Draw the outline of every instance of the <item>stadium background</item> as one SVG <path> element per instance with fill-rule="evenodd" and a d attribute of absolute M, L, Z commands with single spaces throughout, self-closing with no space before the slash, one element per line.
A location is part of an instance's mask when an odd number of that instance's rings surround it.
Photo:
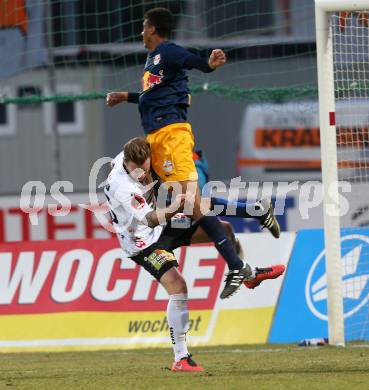
<path fill-rule="evenodd" d="M 35 48 L 22 49 L 24 54 L 36 53 L 41 66 L 33 68 L 29 65 L 17 67 L 13 61 L 2 59 L 3 76 L 0 80 L 1 95 L 6 99 L 24 97 L 34 94 L 51 96 L 56 93 L 71 95 L 100 92 L 100 100 L 79 102 L 75 100 L 58 104 L 57 109 L 59 122 L 69 126 L 69 133 L 60 134 L 60 164 L 55 156 L 55 144 L 52 137 L 53 123 L 47 113 L 50 105 L 46 104 L 0 106 L 0 120 L 4 124 L 15 114 L 16 123 L 10 133 L 5 133 L 0 139 L 0 194 L 17 194 L 25 182 L 31 179 L 43 180 L 48 187 L 55 179 L 72 180 L 75 191 L 87 191 L 89 169 L 97 157 L 117 155 L 122 144 L 130 138 L 142 134 L 137 107 L 128 103 L 110 110 L 101 97 L 104 91 L 120 89 L 139 90 L 145 55 L 140 36 L 143 11 L 155 5 L 168 6 L 176 14 L 176 28 L 173 38 L 203 56 L 208 56 L 210 48 L 223 47 L 229 58 L 228 65 L 210 75 L 204 75 L 197 71 L 190 71 L 190 80 L 194 88 L 193 103 L 189 113 L 199 148 L 203 149 L 209 161 L 211 178 L 215 180 L 225 180 L 235 176 L 238 149 L 243 115 L 249 102 L 271 102 L 277 98 L 268 89 L 278 87 L 287 88 L 288 99 L 293 98 L 296 91 L 308 86 L 316 88 L 316 64 L 313 0 L 187 1 L 72 1 L 52 1 L 50 7 L 43 1 L 28 2 L 29 5 L 41 4 L 44 12 L 41 48 L 37 52 Z M 224 88 L 210 93 L 201 90 L 205 82 L 210 88 L 219 86 Z M 41 32 L 37 31 L 26 39 L 39 40 Z M 18 5 L 24 2 L 13 2 Z"/>
<path fill-rule="evenodd" d="M 111 255 L 116 253 L 116 241 L 84 240 L 110 237 L 79 203 L 87 203 L 88 179 L 92 164 L 101 156 L 114 157 L 127 140 L 142 133 L 137 106 L 127 103 L 112 109 L 105 105 L 105 92 L 113 90 L 139 91 L 145 53 L 140 36 L 143 12 L 154 6 L 167 6 L 177 17 L 174 40 L 206 57 L 211 48 L 224 48 L 229 60 L 226 66 L 209 75 L 190 72 L 193 100 L 189 116 L 197 141 L 197 147 L 203 149 L 209 161 L 211 179 L 228 181 L 239 173 L 237 165 L 240 150 L 247 139 L 244 117 L 248 108 L 256 107 L 255 112 L 270 111 L 284 119 L 297 111 L 281 104 L 297 100 L 298 115 L 312 111 L 315 118 L 317 93 L 314 9 L 312 0 L 263 0 L 233 1 L 210 0 L 180 1 L 82 1 L 13 0 L 6 3 L 18 12 L 14 18 L 4 18 L 4 8 L 0 8 L 0 55 L 0 240 L 12 242 L 1 243 L 0 302 L 2 336 L 0 343 L 2 350 L 111 348 L 142 345 L 166 345 L 165 330 L 156 336 L 152 328 L 144 330 L 149 321 L 164 321 L 160 313 L 164 310 L 163 295 L 155 285 L 143 291 L 157 312 L 149 312 L 140 293 L 148 278 L 129 268 L 129 262 L 121 261 L 114 269 Z M 183 268 L 198 267 L 200 283 L 189 271 L 194 319 L 202 317 L 203 328 L 195 329 L 194 341 L 199 344 L 295 342 L 301 337 L 327 336 L 325 285 L 318 298 L 318 305 L 312 309 L 307 302 L 314 297 L 314 286 L 326 276 L 321 262 L 324 245 L 321 231 L 311 233 L 314 245 L 310 248 L 304 232 L 295 232 L 304 227 L 322 227 L 322 204 L 314 206 L 309 193 L 321 193 L 321 186 L 316 182 L 309 191 L 292 193 L 278 211 L 282 230 L 286 231 L 277 242 L 265 233 L 239 235 L 245 244 L 249 261 L 262 267 L 272 261 L 287 264 L 292 271 L 272 284 L 264 284 L 251 296 L 244 288 L 235 300 L 223 303 L 216 299 L 222 280 L 221 262 L 212 246 L 192 247 L 180 252 Z M 33 227 L 19 208 L 21 186 L 31 180 L 44 182 L 47 190 L 57 180 L 67 180 L 73 183 L 71 215 L 63 217 L 49 213 L 45 205 L 55 201 L 48 197 L 38 216 L 42 223 Z M 359 311 L 349 322 L 349 339 L 368 339 L 368 322 L 365 316 L 368 305 L 369 287 L 365 282 L 351 302 L 350 312 Z M 94 281 L 100 261 L 117 280 L 121 274 L 132 271 L 132 285 L 137 293 L 126 294 Z M 319 167 L 300 170 L 292 163 L 282 169 L 286 181 L 320 179 Z M 364 204 L 358 202 L 346 217 L 347 226 L 367 226 L 368 207 L 364 198 Z M 51 260 L 44 254 L 52 248 L 56 254 L 51 267 L 42 273 L 42 283 L 32 285 L 33 267 Z M 365 258 L 356 251 L 356 263 L 360 269 L 351 266 L 353 279 L 367 277 Z M 258 222 L 233 221 L 238 232 L 259 230 Z M 352 247 L 368 248 L 367 231 L 363 229 L 353 240 Z M 277 179 L 278 171 L 264 172 L 252 179 L 262 182 Z M 142 328 L 132 339 L 126 331 L 139 316 Z M 290 148 L 270 149 L 264 153 L 277 153 L 277 159 L 285 160 Z M 9 280 L 16 261 L 22 268 L 22 278 Z M 134 306 L 137 300 L 140 313 L 120 310 L 119 303 Z M 242 325 L 225 334 L 221 330 L 239 322 L 231 320 L 241 319 Z M 93 294 L 107 297 L 107 302 L 97 299 L 91 303 Z M 242 179 L 248 181 L 250 177 L 247 171 L 241 170 Z M 319 145 L 307 149 L 319 154 Z M 302 324 L 292 322 L 298 318 L 307 320 Z M 296 147 L 295 155 L 307 151 Z M 314 310 L 319 312 L 321 319 L 311 314 Z M 348 299 L 352 291 L 347 283 Z M 301 216 L 304 206 L 309 212 Z M 364 188 L 354 187 L 359 194 Z"/>

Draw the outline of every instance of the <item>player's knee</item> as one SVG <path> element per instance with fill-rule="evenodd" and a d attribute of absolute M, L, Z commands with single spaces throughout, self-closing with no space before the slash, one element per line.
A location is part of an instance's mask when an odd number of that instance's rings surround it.
<path fill-rule="evenodd" d="M 166 272 L 162 277 L 160 280 L 160 282 L 166 290 L 169 295 L 176 294 L 184 293 L 185 295 L 187 292 L 187 286 L 185 281 L 181 274 L 178 272 L 176 268 L 172 268 Z"/>
<path fill-rule="evenodd" d="M 230 237 L 234 235 L 233 228 L 231 223 L 226 221 L 223 221 L 221 222 L 224 229 L 227 235 Z"/>
<path fill-rule="evenodd" d="M 232 243 L 235 243 L 235 236 L 232 224 L 226 221 L 222 221 L 222 224 L 228 238 Z"/>
<path fill-rule="evenodd" d="M 182 293 L 187 294 L 187 286 L 185 281 L 183 277 L 178 273 L 177 274 L 172 280 L 171 286 L 171 290 L 170 294 L 175 294 Z"/>

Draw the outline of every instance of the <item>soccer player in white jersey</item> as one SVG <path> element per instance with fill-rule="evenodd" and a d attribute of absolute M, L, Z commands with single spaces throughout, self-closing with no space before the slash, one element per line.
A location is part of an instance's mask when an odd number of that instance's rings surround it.
<path fill-rule="evenodd" d="M 184 279 L 177 269 L 178 264 L 172 250 L 180 246 L 188 245 L 192 242 L 207 242 L 211 241 L 204 231 L 195 223 L 180 229 L 173 227 L 171 219 L 183 208 L 185 200 L 184 195 L 178 195 L 170 206 L 161 209 L 155 208 L 156 202 L 150 165 L 151 150 L 147 141 L 142 138 L 134 138 L 125 145 L 122 152 L 112 161 L 112 169 L 108 177 L 104 190 L 109 204 L 113 222 L 120 242 L 123 249 L 133 261 L 143 267 L 164 286 L 169 296 L 167 311 L 167 318 L 175 356 L 172 371 L 192 372 L 204 369 L 195 363 L 188 352 L 186 342 L 186 336 L 189 326 L 189 315 L 187 301 L 187 287 Z M 254 282 L 253 288 L 264 280 L 270 278 L 270 272 L 259 272 L 260 268 L 253 271 L 250 282 Z M 229 239 L 236 247 L 236 243 L 231 224 L 222 222 Z M 159 224 L 164 221 L 164 225 Z"/>
<path fill-rule="evenodd" d="M 113 160 L 113 167 L 108 177 L 104 191 L 111 209 L 112 219 L 121 245 L 124 250 L 133 261 L 142 266 L 156 279 L 163 285 L 169 296 L 167 311 L 167 318 L 175 356 L 172 371 L 203 371 L 203 368 L 195 363 L 188 352 L 186 342 L 186 336 L 189 326 L 189 316 L 187 302 L 187 289 L 186 282 L 176 268 L 178 264 L 172 251 L 178 245 L 180 239 L 180 244 L 188 242 L 195 228 L 187 229 L 174 229 L 158 224 L 161 219 L 170 220 L 184 204 L 184 196 L 178 195 L 170 209 L 154 210 L 155 199 L 151 191 L 145 192 L 145 186 L 152 182 L 150 167 L 150 145 L 143 138 L 135 138 L 125 145 L 122 153 Z M 166 229 L 169 234 L 165 234 Z"/>

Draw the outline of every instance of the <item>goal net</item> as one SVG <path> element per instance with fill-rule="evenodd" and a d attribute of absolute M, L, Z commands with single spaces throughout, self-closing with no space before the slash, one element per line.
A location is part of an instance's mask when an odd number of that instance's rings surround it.
<path fill-rule="evenodd" d="M 99 0 L 11 0 L 0 3 L 0 85 L 3 102 L 28 103 L 27 96 L 41 96 L 65 95 L 61 101 L 77 99 L 103 99 L 106 90 L 123 89 L 138 90 L 147 52 L 143 46 L 141 36 L 143 16 L 148 9 L 155 7 L 168 7 L 174 15 L 175 25 L 172 38 L 190 50 L 203 56 L 208 56 L 212 48 L 220 47 L 226 51 L 229 61 L 227 67 L 209 76 L 193 71 L 191 75 L 192 93 L 205 92 L 252 101 L 289 100 L 295 96 L 316 96 L 314 46 L 314 9 L 311 1 L 251 0 L 244 1 L 206 0 L 155 1 Z M 16 91 L 10 87 L 20 83 L 20 89 Z"/>
<path fill-rule="evenodd" d="M 316 4 L 326 8 L 324 16 L 327 21 L 327 40 L 322 39 L 319 11 L 317 7 L 317 32 L 318 46 L 324 55 L 318 55 L 318 66 L 320 74 L 319 85 L 322 151 L 323 178 L 325 189 L 325 221 L 326 261 L 328 288 L 328 300 L 329 334 L 335 344 L 343 344 L 344 340 L 369 340 L 369 147 L 369 54 L 368 1 L 355 2 L 343 1 L 336 10 L 334 2 L 317 0 Z M 340 203 L 339 213 L 334 213 L 330 207 L 335 203 Z M 339 182 L 337 187 L 334 182 L 337 178 Z"/>
<path fill-rule="evenodd" d="M 113 110 L 105 106 L 106 91 L 141 91 L 141 81 L 147 54 L 141 35 L 144 12 L 154 7 L 166 7 L 175 15 L 172 40 L 205 59 L 215 47 L 223 49 L 228 57 L 227 64 L 215 72 L 204 74 L 196 70 L 189 71 L 189 85 L 193 99 L 193 114 L 200 105 L 202 112 L 206 111 L 208 102 L 221 103 L 241 111 L 248 103 L 277 103 L 302 98 L 317 99 L 314 21 L 314 3 L 309 0 L 36 0 L 0 0 L 0 179 L 8 184 L 0 188 L 2 194 L 16 193 L 30 177 L 36 177 L 51 185 L 52 181 L 64 179 L 73 180 L 76 190 L 83 191 L 88 188 L 86 177 L 96 155 L 111 155 L 116 152 L 116 146 L 130 136 L 142 134 L 136 107 L 125 106 Z M 25 167 L 8 169 L 6 162 L 11 155 L 28 153 L 34 143 L 47 154 L 48 164 L 32 156 L 32 163 Z M 233 160 L 224 156 L 225 164 L 219 162 L 225 173 L 218 173 L 220 178 L 229 177 L 234 170 Z M 230 145 L 232 155 L 236 159 L 237 133 L 242 124 L 231 125 L 235 134 Z M 118 129 L 118 113 L 125 110 L 124 125 Z M 218 150 L 207 152 L 209 161 L 218 160 Z M 247 159 L 241 169 L 250 169 Z M 252 170 L 261 170 L 260 165 L 251 165 Z M 221 112 L 212 110 L 213 117 Z M 235 99 L 242 102 L 233 104 Z"/>
<path fill-rule="evenodd" d="M 369 333 L 369 235 L 369 87 L 369 45 L 368 10 L 355 12 L 343 11 L 333 14 L 331 18 L 333 35 L 334 81 L 336 108 L 338 179 L 350 182 L 351 190 L 347 195 L 350 207 L 348 213 L 341 218 L 341 257 L 343 272 L 343 288 L 344 310 L 346 340 L 359 340 L 368 339 Z M 343 101 L 345 105 L 345 110 L 340 109 Z"/>

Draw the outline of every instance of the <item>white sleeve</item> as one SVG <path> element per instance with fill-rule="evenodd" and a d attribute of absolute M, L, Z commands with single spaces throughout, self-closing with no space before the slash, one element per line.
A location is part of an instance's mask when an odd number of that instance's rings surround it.
<path fill-rule="evenodd" d="M 110 164 L 112 169 L 116 167 L 118 167 L 122 166 L 123 162 L 123 152 L 120 152 L 111 162 Z"/>
<path fill-rule="evenodd" d="M 114 200 L 118 202 L 124 207 L 127 212 L 135 217 L 139 222 L 143 221 L 145 217 L 149 212 L 153 211 L 153 208 L 149 206 L 144 197 L 140 194 L 136 192 L 131 192 L 121 188 L 118 188 L 114 195 Z"/>

